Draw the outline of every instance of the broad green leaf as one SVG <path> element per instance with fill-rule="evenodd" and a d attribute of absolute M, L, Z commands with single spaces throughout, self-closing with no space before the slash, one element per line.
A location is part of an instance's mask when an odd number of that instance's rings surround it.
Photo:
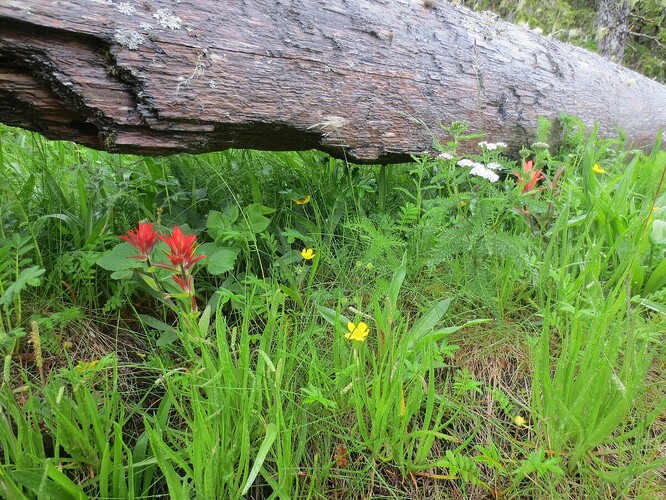
<path fill-rule="evenodd" d="M 409 339 L 407 346 L 408 349 L 413 348 L 414 344 L 418 342 L 425 335 L 432 331 L 435 326 L 441 319 L 448 309 L 451 303 L 451 299 L 444 299 L 435 304 L 430 310 L 421 316 L 407 333 L 404 338 Z"/>
<path fill-rule="evenodd" d="M 397 308 L 397 302 L 400 290 L 404 281 L 406 275 L 407 259 L 407 252 L 403 256 L 402 261 L 400 267 L 396 271 L 392 279 L 389 289 L 389 301 L 393 310 L 393 314 Z"/>
<path fill-rule="evenodd" d="M 208 272 L 213 275 L 218 275 L 235 270 L 234 269 L 236 260 L 239 253 L 239 249 L 231 247 L 220 247 L 214 244 L 205 244 L 200 247 L 200 254 L 207 256 L 206 264 Z"/>
<path fill-rule="evenodd" d="M 280 285 L 280 290 L 288 297 L 298 304 L 302 309 L 303 305 L 304 307 L 302 298 L 299 292 L 298 291 L 288 287 L 285 285 Z"/>
<path fill-rule="evenodd" d="M 411 341 L 407 346 L 407 350 L 418 352 L 429 342 L 437 342 L 450 336 L 454 333 L 468 326 L 476 324 L 480 324 L 489 321 L 484 319 L 485 320 L 475 320 L 461 325 L 434 330 L 427 332 L 415 341 Z M 451 355 L 458 347 L 454 345 L 450 345 L 441 351 L 441 355 Z"/>
<path fill-rule="evenodd" d="M 23 493 L 22 489 L 16 481 L 14 481 L 5 468 L 0 463 L 0 491 L 4 493 L 6 497 L 17 500 L 28 500 L 28 496 Z"/>
<path fill-rule="evenodd" d="M 666 258 L 661 260 L 661 261 L 651 273 L 643 290 L 643 295 L 648 295 L 666 286 Z"/>
<path fill-rule="evenodd" d="M 209 235 L 215 240 L 219 238 L 220 234 L 225 231 L 228 227 L 227 221 L 225 219 L 222 213 L 218 211 L 212 210 L 208 214 L 207 222 L 206 224 Z"/>
<path fill-rule="evenodd" d="M 162 321 L 147 315 L 140 314 L 139 317 L 144 324 L 153 329 L 163 332 L 159 339 L 155 342 L 159 348 L 172 343 L 179 338 L 179 334 L 178 330 Z"/>
<path fill-rule="evenodd" d="M 239 215 L 239 208 L 235 205 L 231 205 L 222 212 L 213 210 L 209 212 L 206 225 L 209 235 L 216 241 L 224 238 L 229 232 L 238 219 Z"/>
<path fill-rule="evenodd" d="M 130 279 L 133 275 L 133 271 L 129 269 L 125 270 L 116 271 L 111 274 L 111 278 L 117 280 Z"/>
<path fill-rule="evenodd" d="M 210 326 L 211 317 L 212 313 L 212 308 L 210 302 L 205 308 L 199 320 L 198 327 L 199 325 L 199 330 L 202 336 L 205 337 L 207 336 Z"/>
<path fill-rule="evenodd" d="M 35 498 L 40 497 L 40 492 L 44 495 L 40 498 L 58 499 L 69 500 L 67 499 L 87 498 L 73 496 L 68 493 L 66 489 L 48 479 L 44 480 L 42 475 L 35 472 L 23 470 L 15 471 L 11 474 L 13 480 L 20 484 L 28 490 L 35 494 Z"/>
<path fill-rule="evenodd" d="M 141 267 L 142 263 L 141 261 L 131 257 L 139 255 L 137 251 L 133 246 L 126 242 L 122 242 L 117 245 L 109 252 L 104 253 L 96 260 L 96 264 L 105 269 L 111 271 L 125 271 Z"/>
<path fill-rule="evenodd" d="M 140 314 L 139 317 L 144 324 L 154 329 L 161 331 L 177 331 L 174 327 L 166 323 L 151 316 Z"/>
<path fill-rule="evenodd" d="M 251 204 L 245 210 L 245 216 L 249 230 L 255 234 L 265 231 L 270 223 L 270 219 L 264 216 L 264 214 L 275 212 L 271 209 L 260 204 Z"/>
<path fill-rule="evenodd" d="M 333 310 L 333 309 L 322 306 L 317 306 L 318 311 L 324 319 L 334 326 L 340 326 L 345 329 L 350 321 L 349 319 Z"/>
<path fill-rule="evenodd" d="M 656 246 L 661 247 L 666 246 L 666 221 L 658 219 L 653 221 L 651 232 L 649 239 L 652 244 Z"/>
<path fill-rule="evenodd" d="M 178 332 L 168 331 L 162 333 L 155 343 L 157 347 L 163 347 L 171 344 L 178 339 Z"/>

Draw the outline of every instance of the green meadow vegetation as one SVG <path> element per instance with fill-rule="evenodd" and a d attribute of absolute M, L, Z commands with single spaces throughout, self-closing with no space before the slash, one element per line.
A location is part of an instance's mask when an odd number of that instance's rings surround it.
<path fill-rule="evenodd" d="M 2 364 L 0 406 L 0 496 L 13 499 L 154 498 L 236 499 L 457 498 L 658 498 L 666 496 L 666 401 L 664 333 L 666 328 L 666 155 L 658 144 L 648 152 L 627 149 L 621 138 L 601 139 L 570 117 L 560 118 L 565 140 L 557 147 L 545 143 L 550 124 L 542 121 L 539 140 L 513 158 L 503 152 L 502 138 L 474 135 L 461 123 L 448 124 L 437 131 L 439 155 L 400 165 L 356 167 L 318 152 L 288 153 L 237 151 L 153 158 L 103 153 L 0 126 L 0 341 Z M 457 142 L 474 137 L 480 144 L 476 155 L 459 155 Z"/>

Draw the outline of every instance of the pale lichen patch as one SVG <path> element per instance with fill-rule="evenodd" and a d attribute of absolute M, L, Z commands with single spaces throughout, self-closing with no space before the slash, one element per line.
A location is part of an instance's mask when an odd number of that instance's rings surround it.
<path fill-rule="evenodd" d="M 162 28 L 167 29 L 175 30 L 181 28 L 182 20 L 177 16 L 169 9 L 159 9 L 153 16 L 158 22 Z"/>
<path fill-rule="evenodd" d="M 120 3 L 116 6 L 116 10 L 123 14 L 130 16 L 134 15 L 136 13 L 136 9 L 132 4 L 125 2 L 121 3 Z"/>
<path fill-rule="evenodd" d="M 153 26 L 148 23 L 144 22 L 141 22 L 139 26 L 142 30 L 146 31 L 150 31 L 153 30 Z"/>
<path fill-rule="evenodd" d="M 128 29 L 123 28 L 116 31 L 114 35 L 115 41 L 122 46 L 127 48 L 131 50 L 136 50 L 145 40 L 143 36 L 135 31 Z"/>

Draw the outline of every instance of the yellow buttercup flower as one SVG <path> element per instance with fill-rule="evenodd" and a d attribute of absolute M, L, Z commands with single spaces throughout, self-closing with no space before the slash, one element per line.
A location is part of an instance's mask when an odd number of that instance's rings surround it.
<path fill-rule="evenodd" d="M 299 199 L 295 199 L 293 200 L 296 204 L 301 205 L 307 204 L 311 199 L 311 197 L 312 196 L 308 195 L 306 197 Z"/>
<path fill-rule="evenodd" d="M 515 425 L 518 427 L 524 427 L 526 424 L 526 419 L 521 416 L 522 415 L 517 415 L 514 420 Z"/>
<path fill-rule="evenodd" d="M 594 165 L 592 168 L 593 171 L 598 174 L 603 174 L 607 173 L 607 171 L 600 167 L 599 164 L 594 164 Z"/>
<path fill-rule="evenodd" d="M 365 322 L 361 322 L 357 325 L 349 321 L 348 326 L 349 332 L 344 335 L 346 339 L 362 342 L 364 342 L 369 333 L 369 329 L 367 324 Z"/>
<path fill-rule="evenodd" d="M 87 362 L 83 361 L 79 361 L 79 362 L 76 367 L 76 371 L 80 373 L 93 368 L 97 365 L 99 361 L 97 360 L 92 360 L 94 361 Z"/>
<path fill-rule="evenodd" d="M 313 259 L 316 254 L 315 253 L 312 248 L 303 248 L 301 252 L 301 256 L 306 260 L 310 260 Z"/>

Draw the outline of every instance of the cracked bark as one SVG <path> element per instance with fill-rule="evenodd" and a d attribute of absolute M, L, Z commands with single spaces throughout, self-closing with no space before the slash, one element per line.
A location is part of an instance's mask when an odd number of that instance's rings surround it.
<path fill-rule="evenodd" d="M 613 134 L 618 126 L 637 147 L 652 144 L 658 129 L 666 127 L 666 87 L 593 54 L 443 1 L 433 10 L 414 0 L 290 0 L 271 2 L 256 0 L 213 2 L 198 0 L 140 2 L 5 0 L 0 5 L 0 121 L 40 132 L 49 137 L 72 140 L 98 149 L 145 154 L 163 154 L 181 151 L 200 152 L 236 147 L 276 150 L 320 149 L 356 162 L 389 162 L 409 159 L 410 155 L 432 152 L 432 137 L 443 138 L 439 125 L 456 120 L 469 121 L 472 130 L 486 132 L 488 140 L 502 140 L 517 149 L 533 140 L 539 115 L 554 118 L 562 113 L 580 116 L 589 127 L 598 120 L 602 134 Z M 476 149 L 475 143 L 463 144 L 463 151 Z"/>

